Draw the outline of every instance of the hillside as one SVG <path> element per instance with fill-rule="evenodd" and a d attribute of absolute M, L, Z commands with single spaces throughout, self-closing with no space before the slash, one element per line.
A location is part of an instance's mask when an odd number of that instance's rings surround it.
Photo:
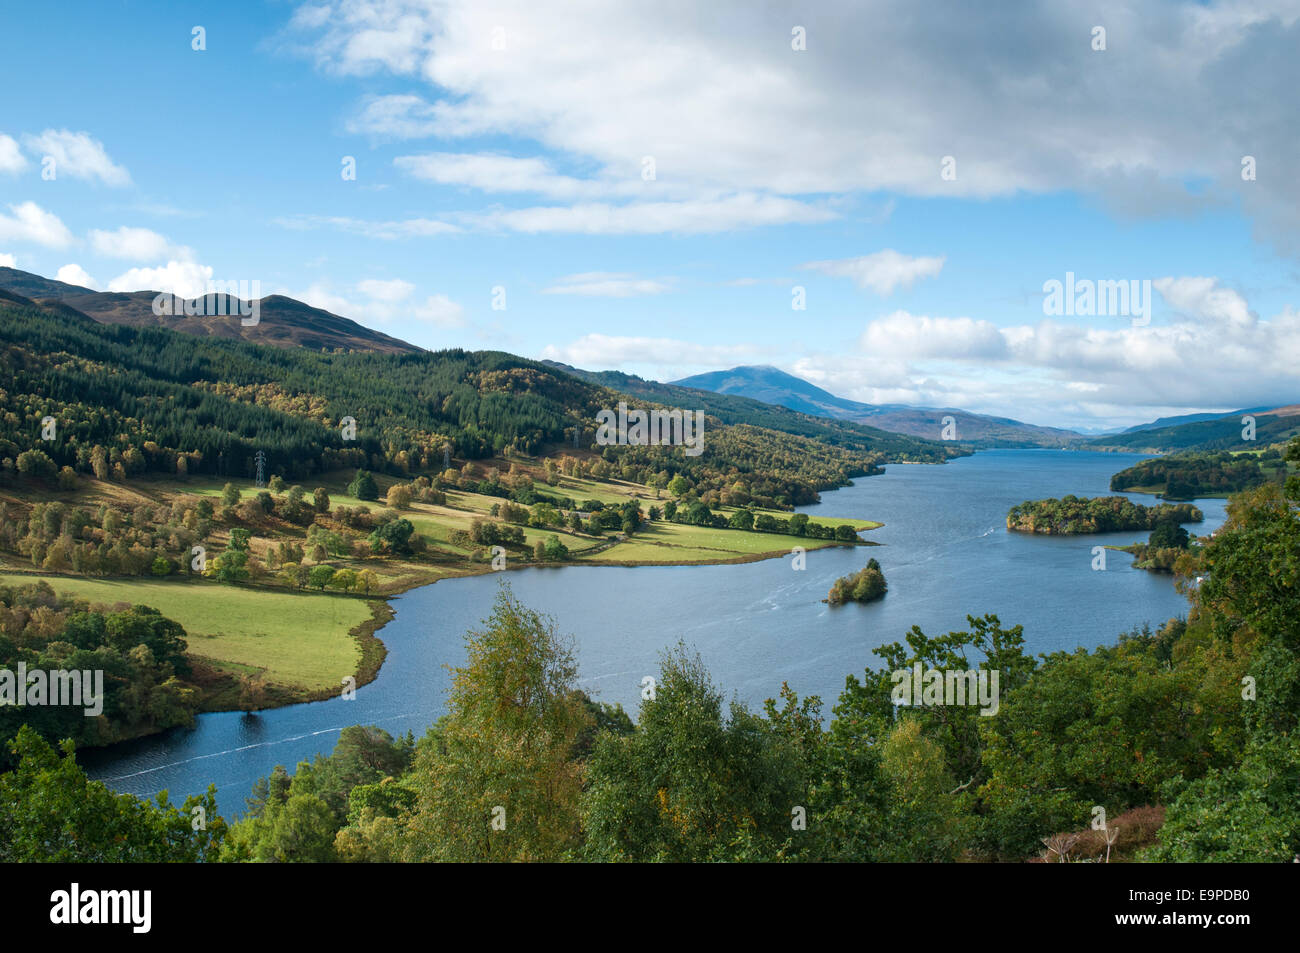
<path fill-rule="evenodd" d="M 1028 424 L 1012 419 L 976 414 L 953 408 L 929 408 L 904 405 L 872 405 L 841 398 L 800 378 L 769 366 L 740 366 L 727 370 L 696 375 L 673 382 L 674 386 L 696 388 L 722 394 L 742 396 L 791 409 L 806 414 L 858 423 L 894 433 L 937 440 L 941 435 L 945 417 L 953 417 L 958 442 L 973 447 L 1063 447 L 1077 442 L 1082 436 L 1072 431 Z"/>
<path fill-rule="evenodd" d="M 1164 417 L 1117 431 L 1110 432 L 1128 434 L 1144 431 L 1164 429 L 1191 423 L 1221 419 L 1225 417 L 1267 412 L 1273 408 L 1265 406 L 1245 409 L 1232 412 L 1228 414 L 1208 412 Z"/>
<path fill-rule="evenodd" d="M 387 353 L 416 353 L 421 348 L 365 327 L 356 322 L 281 295 L 272 295 L 259 299 L 258 323 L 246 327 L 236 315 L 242 301 L 222 295 L 208 295 L 209 315 L 177 316 L 154 314 L 153 303 L 158 292 L 145 290 L 126 293 L 99 292 L 11 268 L 0 267 L 0 289 L 40 303 L 58 302 L 100 322 L 135 327 L 164 327 L 194 335 L 234 339 L 275 346 L 354 350 Z"/>
<path fill-rule="evenodd" d="M 1214 418 L 1103 436 L 1086 441 L 1084 447 L 1088 449 L 1117 450 L 1136 452 L 1214 451 L 1255 449 L 1286 440 L 1300 433 L 1300 407 L 1292 405 L 1264 410 L 1245 410 Z M 1255 418 L 1255 441 L 1244 440 L 1242 417 L 1247 414 Z"/>
<path fill-rule="evenodd" d="M 266 474 L 294 480 L 341 467 L 365 467 L 394 474 L 442 470 L 444 450 L 461 461 L 498 455 L 551 453 L 571 448 L 575 427 L 583 455 L 592 453 L 597 412 L 623 401 L 652 403 L 503 352 L 323 353 L 319 350 L 272 348 L 229 339 L 99 323 L 60 304 L 43 304 L 8 295 L 0 303 L 0 412 L 9 416 L 0 444 L 6 467 L 22 466 L 23 455 L 36 450 L 59 466 L 85 473 L 121 468 L 124 476 L 147 471 L 249 478 L 257 451 L 266 456 Z M 671 446 L 596 447 L 624 479 L 638 483 L 685 475 L 702 491 L 721 490 L 744 478 L 755 501 L 779 507 L 814 501 L 819 490 L 840 486 L 897 459 L 942 463 L 953 448 L 858 428 L 787 432 L 709 417 L 703 455 L 694 458 Z M 58 424 L 57 440 L 42 440 L 41 420 L 48 415 Z M 356 421 L 355 439 L 349 439 L 340 424 L 349 417 Z"/>

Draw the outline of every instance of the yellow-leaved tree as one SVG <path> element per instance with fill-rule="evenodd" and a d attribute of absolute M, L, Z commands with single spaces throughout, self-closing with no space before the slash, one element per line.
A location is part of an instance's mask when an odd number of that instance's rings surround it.
<path fill-rule="evenodd" d="M 410 781 L 418 795 L 405 838 L 406 859 L 420 861 L 552 861 L 561 859 L 580 842 L 581 765 L 573 758 L 575 741 L 592 720 L 574 685 L 577 669 L 570 644 L 557 635 L 553 621 L 521 605 L 504 583 L 482 631 L 467 632 L 467 662 L 454 669 L 447 713 L 420 743 Z"/>

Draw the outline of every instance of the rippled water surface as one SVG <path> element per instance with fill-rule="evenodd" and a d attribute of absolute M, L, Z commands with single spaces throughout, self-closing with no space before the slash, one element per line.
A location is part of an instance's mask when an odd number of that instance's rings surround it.
<path fill-rule="evenodd" d="M 783 680 L 801 694 L 821 694 L 829 709 L 849 673 L 876 666 L 875 646 L 901 639 L 914 623 L 931 635 L 966 627 L 966 614 L 997 613 L 1004 624 L 1023 623 L 1028 649 L 1035 653 L 1115 642 L 1120 633 L 1146 621 L 1155 625 L 1186 610 L 1169 577 L 1132 569 L 1127 554 L 1107 552 L 1108 571 L 1091 570 L 1093 546 L 1136 541 L 1145 533 L 1050 539 L 1006 532 L 1007 509 L 1029 498 L 1108 495 L 1109 477 L 1142 456 L 1054 451 L 988 451 L 941 466 L 897 465 L 847 488 L 823 494 L 823 503 L 804 508 L 813 518 L 864 517 L 886 524 L 864 536 L 884 545 L 809 552 L 805 571 L 794 571 L 788 558 L 736 565 L 671 567 L 569 567 L 512 571 L 504 576 L 526 605 L 554 616 L 560 629 L 574 636 L 583 687 L 600 699 L 636 711 L 642 677 L 657 672 L 659 652 L 680 639 L 699 650 L 718 684 L 753 707 L 777 693 Z M 197 727 L 78 754 L 92 775 L 119 790 L 145 795 L 165 788 L 178 798 L 216 784 L 222 814 L 238 815 L 253 783 L 279 763 L 288 766 L 331 750 L 341 729 L 353 723 L 376 724 L 395 734 L 411 730 L 419 735 L 442 711 L 450 679 L 445 667 L 464 661 L 463 633 L 486 616 L 502 574 L 442 581 L 394 598 L 395 619 L 378 633 L 390 651 L 378 678 L 349 701 L 334 699 L 255 714 L 217 713 L 199 716 Z M 872 556 L 880 560 L 890 592 L 878 603 L 831 608 L 821 601 L 835 578 L 856 571 Z M 1223 522 L 1224 500 L 1198 500 L 1207 520 L 1191 529 L 1205 534 Z"/>

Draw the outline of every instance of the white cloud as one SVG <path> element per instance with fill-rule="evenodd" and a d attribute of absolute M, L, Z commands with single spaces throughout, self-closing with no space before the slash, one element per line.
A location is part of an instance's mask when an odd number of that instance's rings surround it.
<path fill-rule="evenodd" d="M 962 317 L 941 317 L 915 316 L 902 309 L 869 323 L 860 340 L 861 348 L 868 353 L 913 359 L 932 358 L 967 358 L 975 360 L 998 360 L 1007 354 L 1007 346 L 998 328 L 990 322 Z"/>
<path fill-rule="evenodd" d="M 8 135 L 0 134 L 0 172 L 9 173 L 16 173 L 22 171 L 28 163 L 20 150 L 16 141 Z"/>
<path fill-rule="evenodd" d="M 110 280 L 107 290 L 111 292 L 154 291 L 167 292 L 187 298 L 199 297 L 206 293 L 213 276 L 213 268 L 193 261 L 169 260 L 166 265 L 158 267 L 134 268 Z"/>
<path fill-rule="evenodd" d="M 680 201 L 612 203 L 579 203 L 574 205 L 495 208 L 486 212 L 447 212 L 450 221 L 419 218 L 395 221 L 373 221 L 344 217 L 307 215 L 274 218 L 273 223 L 299 231 L 327 227 L 387 240 L 446 235 L 469 230 L 503 231 L 530 234 L 645 235 L 668 233 L 707 234 L 765 225 L 818 223 L 834 220 L 839 215 L 829 208 L 780 197 L 749 193 Z"/>
<path fill-rule="evenodd" d="M 124 186 L 130 184 L 130 177 L 125 168 L 114 163 L 108 155 L 102 143 L 85 132 L 48 129 L 38 135 L 24 135 L 23 142 L 28 151 L 40 158 L 50 156 L 55 159 L 55 175 L 98 181 L 111 186 Z"/>
<path fill-rule="evenodd" d="M 90 230 L 89 235 L 91 245 L 96 253 L 104 256 L 139 261 L 158 260 L 169 256 L 181 259 L 190 259 L 194 256 L 188 248 L 172 246 L 164 236 L 149 229 L 123 226 L 114 231 Z"/>
<path fill-rule="evenodd" d="M 1003 328 L 969 318 L 925 317 L 898 311 L 869 323 L 860 337 L 856 353 L 812 355 L 796 361 L 794 372 L 840 395 L 869 403 L 899 402 L 939 407 L 950 406 L 1059 426 L 1095 424 L 1098 417 L 1128 424 L 1184 412 L 1296 403 L 1300 360 L 1300 312 L 1289 308 L 1267 320 L 1260 320 L 1239 293 L 1220 287 L 1216 277 L 1160 278 L 1161 292 L 1174 311 L 1165 323 L 1135 327 L 1129 318 L 1099 318 L 1071 324 L 1053 320 Z"/>
<path fill-rule="evenodd" d="M 1115 407 L 1156 406 L 1198 409 L 1219 406 L 1234 407 L 1295 401 L 1297 385 L 1294 368 L 1300 357 L 1300 316 L 1288 310 L 1267 321 L 1230 327 L 1198 318 L 1145 327 L 1068 325 L 1045 321 L 1036 326 L 1003 330 L 1008 342 L 1009 366 L 1045 372 L 1042 388 L 1028 402 L 1049 405 L 1060 400 L 1053 387 L 1086 385 L 1094 402 Z"/>
<path fill-rule="evenodd" d="M 612 297 L 619 298 L 659 294 L 673 290 L 670 281 L 637 278 L 634 274 L 620 273 L 590 272 L 571 275 L 558 279 L 554 285 L 543 290 L 542 294 L 561 294 L 596 297 Z"/>
<path fill-rule="evenodd" d="M 12 268 L 16 268 L 17 267 L 15 255 L 10 254 L 0 253 L 0 266 Z"/>
<path fill-rule="evenodd" d="M 395 302 L 403 300 L 410 296 L 415 286 L 411 283 L 400 279 L 386 280 L 367 279 L 358 283 L 358 289 L 369 298 L 384 302 Z"/>
<path fill-rule="evenodd" d="M 758 350 L 751 345 L 701 345 L 669 338 L 623 337 L 592 333 L 563 346 L 549 345 L 543 349 L 541 357 L 593 370 L 601 370 L 627 364 L 639 364 L 666 367 L 690 366 L 714 368 L 752 361 Z"/>
<path fill-rule="evenodd" d="M 1218 279 L 1213 277 L 1166 277 L 1154 280 L 1153 286 L 1173 309 L 1189 317 L 1205 319 L 1238 328 L 1247 328 L 1254 324 L 1258 318 L 1250 310 L 1244 298 L 1235 290 L 1218 287 Z"/>
<path fill-rule="evenodd" d="M 838 215 L 827 208 L 781 197 L 746 193 L 717 198 L 659 202 L 637 202 L 621 205 L 602 203 L 582 203 L 573 205 L 498 210 L 485 214 L 463 216 L 464 220 L 484 228 L 501 229 L 527 234 L 558 233 L 598 235 L 711 234 L 735 229 L 769 225 L 822 223 L 835 219 Z"/>
<path fill-rule="evenodd" d="M 461 305 L 453 301 L 445 295 L 438 294 L 427 297 L 423 305 L 413 310 L 412 315 L 418 319 L 432 324 L 437 327 L 446 329 L 464 326 L 463 309 Z"/>
<path fill-rule="evenodd" d="M 520 158 L 483 154 L 431 153 L 422 155 L 400 156 L 394 159 L 394 166 L 415 178 L 443 185 L 463 186 L 486 192 L 536 193 L 555 198 L 573 198 L 598 192 L 602 189 L 595 183 L 558 174 L 545 160 L 537 158 Z"/>
<path fill-rule="evenodd" d="M 437 122 L 433 107 L 418 96 L 406 94 L 373 97 L 366 101 L 355 117 L 348 121 L 347 128 L 349 132 L 389 139 L 413 139 L 431 136 L 437 133 Z"/>
<path fill-rule="evenodd" d="M 416 285 L 401 279 L 382 280 L 366 279 L 357 283 L 356 289 L 364 298 L 359 300 L 337 293 L 325 282 L 314 283 L 304 292 L 291 295 L 311 305 L 365 324 L 383 323 L 412 319 L 444 329 L 460 327 L 465 324 L 462 306 L 443 294 L 428 295 L 421 303 L 408 303 Z"/>
<path fill-rule="evenodd" d="M 33 202 L 29 201 L 16 205 L 8 205 L 12 215 L 0 214 L 0 240 L 32 243 L 52 248 L 66 248 L 74 242 L 72 234 L 57 216 L 42 209 Z"/>
<path fill-rule="evenodd" d="M 384 67 L 404 72 L 414 70 L 419 64 L 421 52 L 431 39 L 427 32 L 433 27 L 422 15 L 420 3 L 398 3 L 378 7 L 365 4 L 304 4 L 295 11 L 291 24 L 294 28 L 312 30 L 329 25 L 337 15 L 347 27 L 324 40 L 329 49 L 328 55 L 322 57 L 322 63 L 338 73 L 365 75 Z"/>
<path fill-rule="evenodd" d="M 343 231 L 386 240 L 420 237 L 434 237 L 461 232 L 460 228 L 450 223 L 424 218 L 418 218 L 395 221 L 371 221 L 339 216 L 320 216 L 305 215 L 273 219 L 274 224 L 297 230 L 311 230 L 324 227 L 331 227 Z"/>
<path fill-rule="evenodd" d="M 55 276 L 58 281 L 73 285 L 89 288 L 93 290 L 99 290 L 99 285 L 79 264 L 71 263 L 59 268 Z"/>
<path fill-rule="evenodd" d="M 1095 53 L 1077 5 L 1041 0 L 991 10 L 915 4 L 910 0 L 827 0 L 808 8 L 716 0 L 704 15 L 686 0 L 655 4 L 582 4 L 578 14 L 562 17 L 531 1 L 314 0 L 299 7 L 291 33 L 324 70 L 357 76 L 385 72 L 410 80 L 412 89 L 367 102 L 352 128 L 376 135 L 526 139 L 594 168 L 596 179 L 636 179 L 641 156 L 655 156 L 660 183 L 697 189 L 798 196 L 884 191 L 916 196 L 989 197 L 1077 189 L 1132 211 L 1138 197 L 1147 215 L 1239 201 L 1268 237 L 1300 253 L 1300 178 L 1286 173 L 1292 150 L 1291 94 L 1300 83 L 1300 60 L 1291 55 L 1300 39 L 1300 7 L 1292 0 L 1264 3 L 1151 1 L 1140 5 L 1108 3 L 1094 15 L 1110 29 L 1111 51 Z M 790 28 L 796 21 L 807 28 L 808 52 L 790 51 Z M 1248 153 L 1259 161 L 1259 180 L 1243 184 L 1239 162 Z M 939 174 L 945 155 L 956 158 L 956 178 Z"/>
<path fill-rule="evenodd" d="M 345 317 L 355 318 L 353 311 L 353 305 L 345 298 L 333 292 L 326 283 L 316 282 L 304 291 L 296 293 L 284 292 L 289 296 L 302 301 L 311 306 Z"/>
<path fill-rule="evenodd" d="M 899 287 L 908 288 L 918 279 L 937 276 L 941 271 L 945 262 L 945 257 L 917 257 L 906 255 L 889 248 L 869 255 L 845 259 L 810 262 L 800 267 L 829 275 L 850 278 L 860 288 L 874 290 L 878 295 L 887 296 Z"/>
<path fill-rule="evenodd" d="M 719 282 L 724 287 L 751 287 L 768 285 L 782 287 L 788 289 L 797 283 L 796 279 L 789 277 L 774 276 L 765 278 L 753 277 L 745 277 Z"/>

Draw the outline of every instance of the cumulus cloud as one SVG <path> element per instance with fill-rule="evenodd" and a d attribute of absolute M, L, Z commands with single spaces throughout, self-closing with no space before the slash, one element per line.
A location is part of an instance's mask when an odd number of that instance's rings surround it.
<path fill-rule="evenodd" d="M 1300 255 L 1300 179 L 1286 172 L 1292 151 L 1291 93 L 1300 83 L 1300 61 L 1292 54 L 1300 38 L 1300 6 L 1292 2 L 1105 2 L 1085 22 L 1075 5 L 1038 0 L 1007 7 L 957 9 L 902 0 L 828 0 L 815 6 L 718 0 L 705 16 L 688 0 L 653 4 L 583 4 L 580 15 L 560 17 L 529 0 L 501 0 L 489 6 L 469 0 L 314 0 L 299 7 L 288 36 L 326 71 L 354 75 L 386 73 L 408 81 L 409 89 L 365 102 L 352 129 L 397 138 L 515 137 L 590 164 L 598 178 L 635 178 L 641 157 L 654 156 L 661 181 L 707 189 L 795 196 L 883 191 L 918 196 L 988 197 L 1076 189 L 1133 214 L 1160 214 L 1239 201 L 1260 225 L 1261 233 Z M 1102 55 L 1090 49 L 1092 22 L 1106 23 L 1112 48 Z M 789 32 L 795 22 L 807 28 L 808 52 L 792 53 Z M 1259 160 L 1258 180 L 1242 182 L 1240 160 L 1247 153 Z M 939 174 L 945 156 L 955 159 L 955 177 Z"/>
<path fill-rule="evenodd" d="M 305 291 L 291 295 L 311 305 L 362 323 L 388 323 L 401 320 L 413 320 L 443 329 L 460 327 L 465 324 L 462 306 L 444 294 L 427 295 L 422 301 L 410 302 L 416 286 L 402 279 L 364 279 L 356 284 L 355 289 L 360 294 L 359 298 L 336 292 L 327 282 L 316 282 Z"/>
<path fill-rule="evenodd" d="M 0 213 L 0 241 L 12 241 L 36 244 L 52 248 L 66 248 L 74 242 L 72 234 L 57 216 L 41 208 L 33 202 L 29 201 L 16 205 L 8 205 L 11 214 Z"/>
<path fill-rule="evenodd" d="M 124 226 L 112 231 L 93 229 L 89 232 L 91 246 L 97 254 L 108 257 L 139 261 L 158 260 L 169 256 L 181 259 L 193 258 L 192 252 L 186 248 L 172 246 L 164 236 L 147 228 L 129 227 Z"/>
<path fill-rule="evenodd" d="M 1153 286 L 1173 309 L 1189 317 L 1204 319 L 1225 324 L 1235 328 L 1246 328 L 1255 324 L 1257 317 L 1250 309 L 1241 294 L 1229 288 L 1220 287 L 1216 277 L 1165 277 L 1153 281 Z"/>
<path fill-rule="evenodd" d="M 1036 326 L 1006 330 L 1011 366 L 1045 372 L 1048 381 L 1086 391 L 1094 402 L 1119 407 L 1163 406 L 1194 409 L 1294 402 L 1296 389 L 1295 362 L 1300 356 L 1300 320 L 1294 312 L 1284 311 L 1269 320 L 1231 327 L 1198 319 L 1172 321 L 1167 325 L 1106 327 L 1071 325 L 1045 321 Z M 1050 403 L 1059 399 L 1048 385 L 1039 391 L 1038 401 Z"/>
<path fill-rule="evenodd" d="M 639 278 L 632 274 L 623 273 L 589 272 L 571 275 L 558 279 L 554 285 L 543 290 L 542 294 L 560 294 L 595 297 L 610 297 L 619 298 L 659 294 L 672 290 L 671 281 Z"/>
<path fill-rule="evenodd" d="M 368 279 L 358 283 L 358 289 L 369 298 L 384 302 L 395 302 L 403 300 L 409 297 L 415 287 L 412 283 L 399 279 L 386 280 Z"/>
<path fill-rule="evenodd" d="M 917 316 L 901 310 L 869 322 L 859 338 L 855 354 L 810 355 L 797 361 L 794 372 L 842 396 L 870 403 L 893 402 L 956 407 L 1056 425 L 1089 423 L 1100 417 L 1135 423 L 1162 415 L 1297 402 L 1296 366 L 1300 366 L 1300 312 L 1287 308 L 1266 321 L 1257 316 L 1240 293 L 1222 286 L 1216 277 L 1169 277 L 1154 282 L 1172 311 L 1164 323 L 1135 327 L 1130 319 L 1105 317 L 1071 322 L 1056 320 L 998 328 L 989 322 L 964 318 Z"/>
<path fill-rule="evenodd" d="M 1007 355 L 1007 345 L 998 328 L 990 322 L 962 317 L 942 317 L 916 316 L 902 309 L 869 323 L 860 340 L 861 349 L 869 353 L 913 359 L 936 358 L 955 358 L 979 360 L 999 360 Z"/>
<path fill-rule="evenodd" d="M 55 276 L 58 281 L 99 291 L 100 286 L 79 264 L 69 263 L 59 268 Z"/>
<path fill-rule="evenodd" d="M 12 137 L 0 133 L 0 173 L 14 173 L 22 171 L 27 166 L 27 162 L 20 150 L 17 142 Z"/>
<path fill-rule="evenodd" d="M 426 298 L 424 303 L 411 312 L 412 316 L 420 320 L 445 329 L 461 327 L 465 324 L 462 306 L 445 295 L 437 294 Z"/>
<path fill-rule="evenodd" d="M 193 261 L 170 260 L 163 266 L 133 268 L 109 281 L 107 290 L 111 292 L 154 291 L 166 292 L 186 298 L 195 298 L 205 294 L 213 277 L 213 268 Z"/>
<path fill-rule="evenodd" d="M 845 259 L 809 262 L 800 267 L 829 275 L 851 278 L 859 288 L 871 290 L 882 296 L 889 296 L 897 287 L 909 288 L 917 279 L 937 276 L 941 271 L 945 261 L 944 257 L 916 257 L 903 254 L 891 249 L 886 249 L 869 255 Z"/>
<path fill-rule="evenodd" d="M 334 292 L 327 283 L 317 282 L 300 292 L 285 293 L 314 307 L 345 317 L 355 318 L 354 307 L 345 297 Z"/>
<path fill-rule="evenodd" d="M 126 169 L 112 161 L 101 142 L 85 132 L 48 129 L 37 135 L 25 135 L 23 139 L 26 150 L 42 159 L 47 155 L 55 159 L 55 175 L 95 181 L 112 186 L 125 186 L 130 184 L 130 177 Z"/>

